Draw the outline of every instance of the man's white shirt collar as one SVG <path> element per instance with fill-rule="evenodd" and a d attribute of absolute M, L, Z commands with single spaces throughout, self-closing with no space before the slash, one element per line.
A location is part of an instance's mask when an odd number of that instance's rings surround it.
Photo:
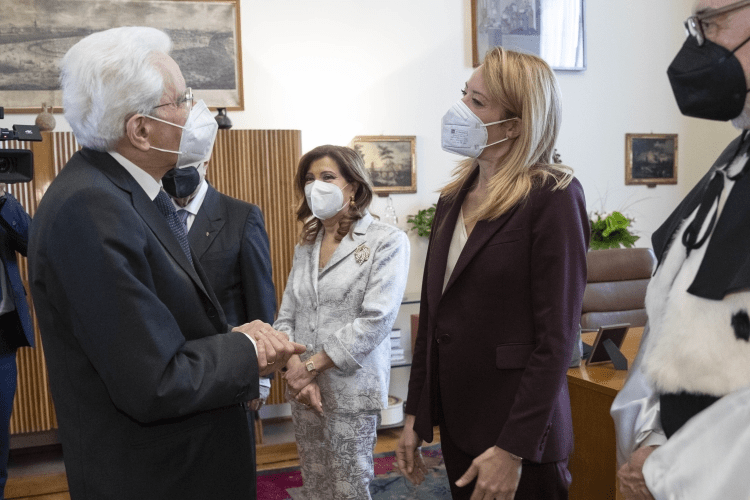
<path fill-rule="evenodd" d="M 161 189 L 161 185 L 151 175 L 117 152 L 110 151 L 109 154 L 121 165 L 128 171 L 153 202 Z"/>
<path fill-rule="evenodd" d="M 204 200 L 207 193 L 207 189 L 208 185 L 207 181 L 203 179 L 200 185 L 197 195 L 184 207 L 178 205 L 172 197 L 173 204 L 176 210 L 180 210 L 181 209 L 185 210 L 194 216 L 196 215 L 200 208 Z"/>

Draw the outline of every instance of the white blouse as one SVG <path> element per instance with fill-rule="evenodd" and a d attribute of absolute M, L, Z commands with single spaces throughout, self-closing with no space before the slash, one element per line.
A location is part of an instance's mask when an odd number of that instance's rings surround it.
<path fill-rule="evenodd" d="M 449 249 L 443 286 L 443 291 L 444 291 L 462 251 L 468 239 L 466 228 L 464 221 L 463 212 L 461 207 L 453 233 Z"/>

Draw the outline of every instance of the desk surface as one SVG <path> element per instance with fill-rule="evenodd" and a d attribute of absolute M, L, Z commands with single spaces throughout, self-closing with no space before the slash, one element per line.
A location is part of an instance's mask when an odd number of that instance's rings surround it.
<path fill-rule="evenodd" d="M 567 376 L 569 383 L 580 385 L 614 396 L 623 387 L 628 371 L 622 370 L 615 370 L 611 362 L 598 365 L 586 366 L 583 361 L 579 367 L 568 369 Z M 621 348 L 622 352 L 628 360 L 628 367 L 630 368 L 637 354 L 643 331 L 643 327 L 634 327 L 629 329 Z M 582 341 L 592 346 L 595 339 L 597 332 L 582 333 Z"/>

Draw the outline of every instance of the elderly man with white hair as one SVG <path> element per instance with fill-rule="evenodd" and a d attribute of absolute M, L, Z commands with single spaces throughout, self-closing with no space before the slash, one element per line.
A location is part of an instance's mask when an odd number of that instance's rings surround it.
<path fill-rule="evenodd" d="M 151 28 L 121 27 L 93 34 L 79 41 L 63 58 L 61 81 L 65 115 L 83 149 L 73 156 L 45 193 L 32 224 L 28 251 L 31 289 L 45 350 L 71 496 L 75 499 L 252 499 L 253 462 L 243 402 L 258 398 L 258 377 L 282 367 L 291 355 L 305 350 L 261 320 L 233 328 L 226 325 L 225 316 L 197 260 L 193 255 L 168 195 L 160 190 L 160 178 L 174 167 L 209 157 L 217 125 L 202 100 L 193 107 L 192 94 L 170 53 L 171 43 L 166 34 Z"/>
<path fill-rule="evenodd" d="M 646 294 L 648 322 L 638 354 L 627 381 L 610 408 L 617 430 L 620 489 L 628 500 L 747 500 L 750 494 L 750 476 L 747 471 L 750 442 L 750 102 L 747 96 L 750 73 L 750 0 L 698 0 L 694 13 L 685 23 L 688 37 L 667 71 L 678 106 L 685 116 L 731 122 L 743 132 L 731 142 L 705 175 L 654 234 L 651 240 L 658 262 Z"/>

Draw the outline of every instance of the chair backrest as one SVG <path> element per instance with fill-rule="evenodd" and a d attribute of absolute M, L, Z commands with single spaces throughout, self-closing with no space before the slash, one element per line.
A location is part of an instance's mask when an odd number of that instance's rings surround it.
<path fill-rule="evenodd" d="M 651 248 L 624 248 L 620 249 L 594 250 L 587 253 L 587 283 L 583 300 L 581 323 L 582 328 L 597 328 L 603 325 L 629 323 L 633 326 L 644 326 L 646 322 L 645 297 L 647 287 L 656 262 L 655 256 Z"/>

